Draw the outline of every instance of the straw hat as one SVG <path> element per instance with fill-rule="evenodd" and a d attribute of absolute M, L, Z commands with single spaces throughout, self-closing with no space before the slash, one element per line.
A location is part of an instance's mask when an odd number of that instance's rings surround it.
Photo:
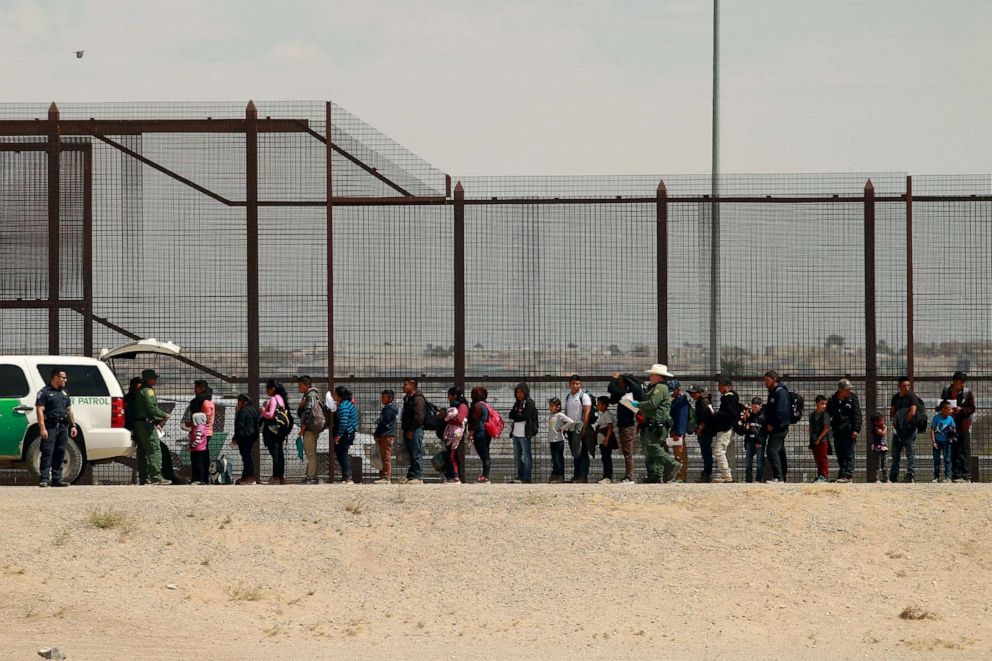
<path fill-rule="evenodd" d="M 668 371 L 667 365 L 661 364 L 655 364 L 648 370 L 645 372 L 650 375 L 657 375 L 665 377 L 672 377 L 676 376 Z"/>

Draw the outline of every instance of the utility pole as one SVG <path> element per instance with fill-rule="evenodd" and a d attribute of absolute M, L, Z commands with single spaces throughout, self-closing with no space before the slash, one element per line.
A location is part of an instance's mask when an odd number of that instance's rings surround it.
<path fill-rule="evenodd" d="M 710 293 L 710 372 L 714 375 L 720 373 L 721 365 L 719 332 L 720 326 L 720 291 L 721 287 L 720 268 L 719 148 L 719 0 L 714 0 L 713 11 L 712 133 L 711 198 Z"/>

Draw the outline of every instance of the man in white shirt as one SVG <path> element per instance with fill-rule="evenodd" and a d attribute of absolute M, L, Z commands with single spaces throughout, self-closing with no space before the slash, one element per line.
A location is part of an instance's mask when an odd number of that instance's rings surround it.
<path fill-rule="evenodd" d="M 586 436 L 592 432 L 589 428 L 592 406 L 592 400 L 588 393 L 582 392 L 582 379 L 577 375 L 572 375 L 569 380 L 569 392 L 565 399 L 565 413 L 568 417 L 577 422 L 581 421 L 580 429 L 567 433 L 574 461 L 573 477 L 569 482 L 574 483 L 588 483 L 588 476 L 590 464 L 590 453 L 586 441 Z"/>

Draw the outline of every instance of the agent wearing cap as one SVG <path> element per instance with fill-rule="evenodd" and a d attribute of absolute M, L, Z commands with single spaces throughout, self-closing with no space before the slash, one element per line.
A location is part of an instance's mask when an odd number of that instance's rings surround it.
<path fill-rule="evenodd" d="M 830 425 L 833 432 L 835 451 L 838 462 L 838 475 L 837 482 L 842 483 L 851 482 L 853 477 L 854 461 L 854 448 L 862 427 L 863 419 L 862 410 L 857 395 L 852 392 L 852 383 L 846 378 L 839 381 L 837 390 L 827 402 L 827 413 L 830 417 Z"/>
<path fill-rule="evenodd" d="M 143 457 L 143 461 L 139 460 L 139 473 L 144 472 L 148 484 L 156 485 L 172 483 L 162 477 L 162 456 L 159 440 L 155 432 L 155 427 L 165 422 L 169 417 L 158 405 L 154 387 L 157 383 L 158 375 L 153 369 L 145 369 L 141 374 L 143 385 L 135 401 L 134 411 L 135 423 L 135 433 L 139 450 L 139 458 Z M 140 463 L 144 464 L 143 471 Z"/>
<path fill-rule="evenodd" d="M 666 379 L 674 377 L 663 364 L 655 364 L 646 372 L 649 376 L 650 386 L 643 401 L 634 403 L 646 420 L 643 438 L 643 443 L 647 472 L 646 483 L 670 482 L 676 477 L 682 468 L 682 464 L 675 460 L 665 449 L 665 443 L 672 425 L 670 410 L 671 401 Z"/>
<path fill-rule="evenodd" d="M 970 448 L 972 417 L 976 410 L 976 403 L 974 393 L 964 386 L 968 375 L 961 371 L 953 373 L 951 385 L 943 389 L 941 399 L 952 403 L 952 413 L 957 429 L 957 437 L 951 446 L 952 458 L 952 482 L 971 482 L 970 469 L 971 457 Z"/>

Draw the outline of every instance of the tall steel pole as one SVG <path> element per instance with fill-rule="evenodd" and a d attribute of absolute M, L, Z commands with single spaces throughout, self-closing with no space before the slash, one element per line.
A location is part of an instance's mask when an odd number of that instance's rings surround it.
<path fill-rule="evenodd" d="M 712 153 L 711 176 L 711 235 L 710 258 L 710 342 L 709 353 L 711 374 L 718 374 L 721 368 L 719 332 L 720 324 L 720 223 L 719 190 L 719 0 L 714 0 L 713 9 L 713 60 L 712 89 Z"/>

